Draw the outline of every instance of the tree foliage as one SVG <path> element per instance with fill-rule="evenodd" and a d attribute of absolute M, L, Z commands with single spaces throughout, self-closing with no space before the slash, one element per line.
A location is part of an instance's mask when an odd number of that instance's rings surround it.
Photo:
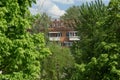
<path fill-rule="evenodd" d="M 44 57 L 50 53 L 49 51 L 45 46 L 44 38 L 42 34 L 34 34 L 32 35 L 27 32 L 27 28 L 29 28 L 30 27 L 28 18 L 30 15 L 28 10 L 28 6 L 31 6 L 31 3 L 36 1 L 34 0 L 1 0 L 0 3 L 0 47 L 0 71 L 2 72 L 0 75 L 0 80 L 7 80 L 5 79 L 14 80 L 37 80 L 35 79 L 39 78 L 40 70 L 40 59 Z"/>
<path fill-rule="evenodd" d="M 34 15 L 32 17 L 32 24 L 31 22 L 32 28 L 32 33 L 37 33 L 41 32 L 46 33 L 48 32 L 48 27 L 49 27 L 51 22 L 51 18 L 45 13 L 41 14 L 40 16 L 40 14 Z"/>
<path fill-rule="evenodd" d="M 78 23 L 79 19 L 80 14 L 81 16 L 79 9 L 81 7 L 77 6 L 74 6 L 70 7 L 67 11 L 66 9 L 66 13 L 62 16 L 59 18 L 64 21 L 64 25 L 67 27 L 75 28 L 76 27 L 76 23 Z"/>
<path fill-rule="evenodd" d="M 91 57 L 92 57 L 96 55 L 95 53 L 97 52 L 94 52 L 95 47 L 96 47 L 95 45 L 98 40 L 100 35 L 102 35 L 101 32 L 98 31 L 101 30 L 99 26 L 98 25 L 99 23 L 97 22 L 103 20 L 103 19 L 107 14 L 107 7 L 99 0 L 94 2 L 84 4 L 81 6 L 80 6 L 79 10 L 81 15 L 79 17 L 78 15 L 80 22 L 81 23 L 77 23 L 76 31 L 77 30 L 79 32 L 80 40 L 79 42 L 76 42 L 72 48 L 73 55 L 75 55 L 78 60 L 77 62 L 80 63 L 85 62 L 85 63 L 91 59 Z M 75 50 L 77 51 L 74 51 Z"/>
<path fill-rule="evenodd" d="M 66 10 L 66 12 L 62 17 L 61 15 L 61 19 L 65 20 L 69 19 L 67 20 L 72 19 L 78 19 L 78 16 L 80 16 L 79 7 L 80 6 L 73 6 Z"/>
<path fill-rule="evenodd" d="M 72 79 L 73 80 L 120 80 L 120 66 L 119 68 L 120 62 L 120 36 L 119 38 L 120 31 L 119 33 L 120 28 L 119 23 L 120 25 L 120 13 L 119 15 L 120 9 L 120 1 L 118 0 L 111 0 L 108 6 L 104 6 L 100 1 L 93 3 L 92 2 L 88 4 L 84 5 L 83 4 L 80 8 L 80 11 L 81 15 L 79 16 L 80 24 L 78 24 L 77 30 L 79 31 L 81 39 L 79 43 L 75 43 L 78 45 L 75 45 L 71 48 L 72 52 L 72 53 L 75 57 L 77 65 L 76 63 L 75 65 L 76 69 L 76 73 Z"/>
<path fill-rule="evenodd" d="M 53 54 L 49 56 L 43 60 L 42 65 L 42 76 L 41 80 L 43 79 L 44 80 L 65 80 L 68 76 L 70 77 L 67 71 L 74 66 L 74 59 L 70 52 L 69 48 L 64 47 L 64 48 L 60 46 L 54 42 L 55 43 L 49 43 L 48 46 L 50 50 L 52 53 Z"/>

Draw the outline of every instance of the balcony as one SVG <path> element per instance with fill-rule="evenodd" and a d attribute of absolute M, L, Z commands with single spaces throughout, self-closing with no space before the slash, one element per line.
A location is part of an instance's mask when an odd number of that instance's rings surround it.
<path fill-rule="evenodd" d="M 49 40 L 52 41 L 60 41 L 60 37 L 49 37 Z"/>
<path fill-rule="evenodd" d="M 62 34 L 59 32 L 49 32 L 49 40 L 52 41 L 60 41 L 60 38 Z"/>
<path fill-rule="evenodd" d="M 69 36 L 69 40 L 72 41 L 76 41 L 80 40 L 79 37 L 80 36 Z"/>
<path fill-rule="evenodd" d="M 77 37 L 78 33 L 77 31 L 70 31 L 66 34 L 68 35 L 70 41 L 76 41 L 80 40 L 79 36 L 78 35 Z"/>

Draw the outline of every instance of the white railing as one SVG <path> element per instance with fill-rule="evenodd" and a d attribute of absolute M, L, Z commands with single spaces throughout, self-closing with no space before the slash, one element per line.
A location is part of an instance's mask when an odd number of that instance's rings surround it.
<path fill-rule="evenodd" d="M 52 41 L 60 41 L 60 37 L 49 37 L 49 40 Z"/>
<path fill-rule="evenodd" d="M 69 36 L 69 40 L 74 41 L 80 40 L 79 36 Z"/>

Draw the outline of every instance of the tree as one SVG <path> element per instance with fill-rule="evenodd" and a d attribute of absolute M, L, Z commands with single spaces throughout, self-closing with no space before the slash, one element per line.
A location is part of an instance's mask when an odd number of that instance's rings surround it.
<path fill-rule="evenodd" d="M 52 53 L 53 54 L 49 56 L 43 60 L 42 65 L 43 63 L 42 68 L 42 79 L 40 80 L 44 79 L 42 80 L 67 80 L 65 79 L 69 76 L 70 78 L 71 76 L 70 77 L 67 71 L 74 66 L 74 59 L 70 52 L 69 48 L 65 48 L 64 46 L 64 48 L 54 42 L 55 43 L 49 43 L 48 46 L 50 50 Z"/>
<path fill-rule="evenodd" d="M 10 0 L 4 1 L 6 0 L 1 0 L 0 3 L 0 47 L 0 73 L 1 71 L 0 78 L 2 80 L 7 80 L 5 79 L 14 80 L 35 80 L 39 78 L 40 72 L 40 60 L 43 56 L 44 57 L 50 53 L 49 51 L 45 46 L 44 38 L 42 34 L 34 34 L 32 35 L 26 30 L 30 27 L 28 18 L 30 15 L 28 10 L 28 6 L 31 6 L 31 3 L 36 1 L 34 0 L 22 0 L 24 1 L 18 0 Z"/>
<path fill-rule="evenodd" d="M 62 16 L 61 15 L 61 19 L 65 20 L 68 19 L 78 19 L 78 16 L 80 16 L 79 7 L 80 6 L 73 6 L 67 9 L 65 14 Z"/>
<path fill-rule="evenodd" d="M 80 17 L 81 22 L 81 26 L 78 27 L 78 30 L 82 31 L 80 34 L 85 37 L 80 38 L 82 39 L 78 45 L 73 47 L 74 48 L 78 48 L 79 50 L 80 48 L 79 53 L 72 51 L 73 53 L 80 54 L 80 58 L 82 59 L 76 59 L 81 61 L 79 62 L 77 61 L 78 64 L 76 64 L 76 75 L 81 75 L 79 76 L 75 76 L 75 80 L 112 80 L 120 80 L 120 66 L 119 68 L 120 62 L 120 44 L 119 39 L 120 41 L 119 32 L 120 27 L 119 25 L 120 17 L 119 13 L 120 11 L 119 4 L 120 6 L 120 1 L 118 0 L 111 0 L 105 11 L 99 11 L 100 10 L 104 10 L 100 5 L 98 9 L 97 10 L 96 3 L 91 10 L 91 8 L 89 6 L 85 7 L 81 10 L 82 16 L 82 21 Z M 96 8 L 96 9 L 94 12 L 94 8 Z M 98 14 L 97 11 L 98 11 L 100 12 Z M 97 13 L 96 15 L 93 13 Z M 93 18 L 89 17 L 92 16 Z M 92 5 L 90 4 L 89 4 L 90 6 Z M 86 21 L 86 23 L 83 22 Z M 74 80 L 73 78 L 72 80 Z M 91 12 L 88 12 L 89 11 Z M 100 16 L 101 15 L 103 16 Z"/>
<path fill-rule="evenodd" d="M 96 43 L 98 39 L 99 35 L 101 35 L 98 30 L 100 30 L 100 26 L 99 28 L 98 23 L 99 20 L 103 20 L 103 19 L 107 14 L 107 9 L 106 9 L 107 7 L 99 0 L 94 2 L 84 4 L 81 6 L 80 6 L 79 10 L 81 15 L 77 17 L 79 17 L 79 22 L 81 23 L 77 23 L 76 29 L 78 32 L 80 37 L 80 41 L 75 43 L 71 50 L 73 50 L 72 52 L 75 57 L 76 55 L 75 59 L 79 60 L 76 62 L 79 63 L 86 62 L 90 60 L 92 56 L 97 55 L 93 52 L 95 47 L 94 44 L 96 44 Z M 75 50 L 77 51 L 74 51 Z"/>
<path fill-rule="evenodd" d="M 59 18 L 64 21 L 64 23 L 67 27 L 76 28 L 76 24 L 78 23 L 80 14 L 79 8 L 81 7 L 77 6 L 74 6 L 70 7 L 67 11 L 66 9 L 66 13 L 62 16 Z"/>
<path fill-rule="evenodd" d="M 47 30 L 51 22 L 51 18 L 45 13 L 41 14 L 42 15 L 39 14 L 32 16 L 32 25 L 31 23 L 32 27 L 32 31 L 33 33 L 37 33 L 41 32 L 46 33 L 49 31 Z"/>
<path fill-rule="evenodd" d="M 31 20 L 31 24 L 32 28 L 31 27 L 30 31 L 32 34 L 37 33 L 44 33 L 45 42 L 47 45 L 48 40 L 49 42 L 48 37 L 48 29 L 51 23 L 51 18 L 45 13 L 41 14 L 40 16 L 40 14 L 34 15 L 32 16 L 30 20 Z"/>

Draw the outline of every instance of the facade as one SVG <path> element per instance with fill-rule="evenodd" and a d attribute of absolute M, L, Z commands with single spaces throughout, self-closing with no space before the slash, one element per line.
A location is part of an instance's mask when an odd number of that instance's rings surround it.
<path fill-rule="evenodd" d="M 68 46 L 68 47 L 73 45 L 71 44 L 75 41 L 79 41 L 81 39 L 76 35 L 78 34 L 77 31 L 76 32 L 73 28 L 67 27 L 66 27 L 62 21 L 58 20 L 56 20 L 52 21 L 52 22 L 48 29 L 48 37 L 50 41 L 54 41 L 60 43 L 61 46 Z"/>

